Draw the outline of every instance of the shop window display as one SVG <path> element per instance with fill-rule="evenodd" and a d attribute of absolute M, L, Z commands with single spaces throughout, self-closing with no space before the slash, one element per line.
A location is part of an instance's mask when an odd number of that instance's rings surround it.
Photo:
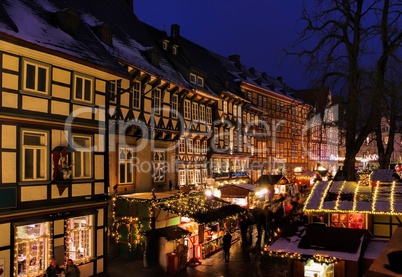
<path fill-rule="evenodd" d="M 86 261 L 91 258 L 92 254 L 93 244 L 93 216 L 83 216 L 79 217 L 71 218 L 66 220 L 67 232 L 66 230 L 68 236 L 67 241 L 67 246 L 68 258 L 73 260 L 78 263 Z"/>
<path fill-rule="evenodd" d="M 14 272 L 19 275 L 13 275 L 15 276 L 27 276 L 25 277 L 41 276 L 45 273 L 51 253 L 50 238 L 50 223 L 46 222 L 44 223 L 39 223 L 20 226 L 16 226 L 15 243 L 15 251 L 17 256 L 15 262 Z"/>
<path fill-rule="evenodd" d="M 330 265 L 325 264 L 317 263 L 311 259 L 306 262 L 305 267 L 305 272 L 304 276 L 307 277 L 334 277 L 334 265 L 332 264 L 328 264 Z"/>

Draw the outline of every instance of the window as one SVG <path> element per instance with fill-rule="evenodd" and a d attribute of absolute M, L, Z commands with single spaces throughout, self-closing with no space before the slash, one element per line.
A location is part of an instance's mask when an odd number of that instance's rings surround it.
<path fill-rule="evenodd" d="M 208 178 L 208 174 L 207 169 L 202 169 L 202 182 L 205 183 L 207 178 Z"/>
<path fill-rule="evenodd" d="M 83 216 L 71 218 L 67 219 L 65 223 L 67 236 L 66 241 L 66 246 L 67 258 L 72 259 L 75 263 L 79 263 L 87 261 L 93 256 L 94 237 L 93 222 L 93 215 L 86 215 L 88 216 Z"/>
<path fill-rule="evenodd" d="M 50 72 L 50 66 L 44 64 L 32 62 L 33 61 L 24 60 L 23 63 L 24 70 L 23 73 L 23 89 L 29 91 L 36 92 L 44 94 L 49 94 Z"/>
<path fill-rule="evenodd" d="M 200 184 L 201 182 L 201 170 L 199 169 L 195 169 L 195 184 Z"/>
<path fill-rule="evenodd" d="M 91 152 L 92 148 L 91 137 L 81 136 L 73 136 L 73 145 L 76 151 L 77 152 L 73 152 L 73 158 L 74 162 L 73 167 L 73 176 L 76 178 L 89 178 L 93 175 L 91 173 L 92 169 L 92 165 Z"/>
<path fill-rule="evenodd" d="M 182 187 L 182 185 L 186 185 L 186 171 L 184 170 L 179 170 L 179 183 Z"/>
<path fill-rule="evenodd" d="M 200 105 L 200 122 L 205 122 L 205 107 L 204 105 Z"/>
<path fill-rule="evenodd" d="M 184 138 L 180 138 L 179 151 L 179 153 L 185 153 L 185 140 Z"/>
<path fill-rule="evenodd" d="M 197 76 L 197 85 L 203 87 L 204 87 L 204 79 L 201 77 Z"/>
<path fill-rule="evenodd" d="M 261 107 L 263 106 L 263 102 L 262 97 L 261 95 L 258 95 L 258 106 Z"/>
<path fill-rule="evenodd" d="M 187 149 L 187 153 L 192 154 L 193 152 L 193 139 L 188 139 Z"/>
<path fill-rule="evenodd" d="M 119 179 L 119 184 L 131 184 L 133 181 L 133 158 L 134 154 L 133 153 L 133 149 L 129 148 L 120 148 L 119 151 L 119 173 L 118 171 Z"/>
<path fill-rule="evenodd" d="M 227 114 L 228 110 L 228 102 L 227 101 L 223 101 L 223 113 Z"/>
<path fill-rule="evenodd" d="M 164 40 L 163 43 L 163 50 L 167 50 L 168 48 L 168 41 Z"/>
<path fill-rule="evenodd" d="M 187 177 L 188 183 L 189 184 L 194 184 L 194 170 L 187 170 L 187 174 L 188 178 Z"/>
<path fill-rule="evenodd" d="M 237 117 L 237 105 L 233 105 L 233 115 L 236 119 Z"/>
<path fill-rule="evenodd" d="M 266 108 L 267 106 L 267 98 L 265 97 L 263 97 L 263 107 Z"/>
<path fill-rule="evenodd" d="M 196 140 L 195 143 L 195 148 L 194 150 L 195 154 L 200 154 L 201 148 L 201 144 L 200 140 Z"/>
<path fill-rule="evenodd" d="M 211 107 L 207 107 L 206 114 L 206 119 L 208 124 L 212 124 L 212 111 Z"/>
<path fill-rule="evenodd" d="M 234 150 L 237 150 L 238 144 L 238 139 L 239 139 L 238 135 L 238 131 L 236 130 L 234 130 L 233 133 L 233 146 Z"/>
<path fill-rule="evenodd" d="M 166 152 L 162 150 L 156 150 L 158 151 L 154 151 L 154 182 L 164 182 L 165 180 L 166 165 L 165 164 L 166 156 Z"/>
<path fill-rule="evenodd" d="M 197 78 L 195 74 L 191 73 L 190 74 L 190 82 L 194 84 L 196 84 L 196 78 Z"/>
<path fill-rule="evenodd" d="M 120 87 L 120 83 L 122 83 L 118 80 L 113 80 L 109 82 L 109 92 L 110 102 L 112 103 L 116 103 L 118 95 L 118 88 Z"/>
<path fill-rule="evenodd" d="M 198 120 L 198 103 L 193 103 L 192 106 L 192 116 L 193 120 Z"/>
<path fill-rule="evenodd" d="M 139 81 L 135 81 L 133 84 L 132 91 L 132 107 L 138 109 L 140 109 L 141 93 L 141 83 Z"/>
<path fill-rule="evenodd" d="M 205 139 L 202 144 L 202 154 L 207 154 L 207 143 L 208 143 Z"/>
<path fill-rule="evenodd" d="M 18 270 L 15 274 L 15 276 L 41 276 L 46 273 L 46 270 L 49 265 L 49 256 L 52 255 L 50 241 L 50 222 L 45 222 L 43 223 L 37 223 L 26 225 L 16 227 L 14 236 L 15 238 L 15 248 L 19 259 L 14 259 L 14 267 Z"/>
<path fill-rule="evenodd" d="M 177 55 L 178 51 L 178 46 L 176 45 L 174 45 L 172 49 L 172 53 L 175 55 Z"/>
<path fill-rule="evenodd" d="M 191 119 L 190 101 L 189 100 L 185 100 L 184 103 L 184 118 L 187 119 Z"/>
<path fill-rule="evenodd" d="M 172 95 L 171 102 L 171 110 L 172 118 L 178 118 L 178 96 L 176 95 Z"/>
<path fill-rule="evenodd" d="M 93 88 L 93 79 L 76 74 L 74 78 L 74 100 L 76 100 L 88 102 L 92 102 Z"/>
<path fill-rule="evenodd" d="M 23 181 L 36 180 L 44 180 L 47 178 L 48 150 L 47 144 L 48 144 L 46 132 L 40 132 L 24 130 L 22 133 L 22 170 L 23 172 L 22 177 Z"/>
<path fill-rule="evenodd" d="M 153 92 L 153 113 L 158 114 L 160 114 L 161 104 L 161 90 L 159 89 L 154 89 Z"/>

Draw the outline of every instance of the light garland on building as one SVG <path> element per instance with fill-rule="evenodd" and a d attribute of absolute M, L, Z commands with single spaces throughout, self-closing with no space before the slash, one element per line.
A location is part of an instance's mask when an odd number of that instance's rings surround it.
<path fill-rule="evenodd" d="M 372 201 L 372 207 L 371 207 L 373 212 L 375 212 L 375 206 L 377 202 L 377 198 L 379 189 L 379 181 L 376 182 L 376 187 L 375 187 L 372 199 L 373 203 Z"/>
<path fill-rule="evenodd" d="M 336 257 L 332 257 L 320 255 L 317 254 L 313 256 L 299 253 L 294 253 L 278 251 L 266 251 L 266 254 L 271 257 L 282 258 L 283 258 L 300 261 L 302 262 L 306 262 L 311 259 L 316 263 L 325 264 L 329 265 L 330 264 L 336 264 L 340 259 Z"/>
<path fill-rule="evenodd" d="M 346 184 L 346 181 L 344 181 L 341 186 L 339 190 L 339 191 L 335 204 L 335 208 L 333 209 L 337 210 L 339 209 L 339 205 L 341 200 L 341 195 L 342 195 L 341 193 Z M 328 188 L 330 187 L 329 185 Z"/>

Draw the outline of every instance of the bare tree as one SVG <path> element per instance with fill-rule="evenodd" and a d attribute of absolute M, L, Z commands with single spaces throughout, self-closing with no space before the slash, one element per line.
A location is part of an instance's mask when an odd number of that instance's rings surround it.
<path fill-rule="evenodd" d="M 332 87 L 338 90 L 346 99 L 346 112 L 345 123 L 346 137 L 344 169 L 344 177 L 348 180 L 354 180 L 356 156 L 367 136 L 375 130 L 381 120 L 381 115 L 383 96 L 386 92 L 386 77 L 390 58 L 394 56 L 400 48 L 401 34 L 399 30 L 401 7 L 401 1 L 395 0 L 318 0 L 314 1 L 305 1 L 303 5 L 301 20 L 305 24 L 297 44 L 309 44 L 308 49 L 297 52 L 286 52 L 296 56 L 301 60 L 306 62 L 309 72 L 315 74 L 315 78 L 321 82 L 316 85 Z"/>

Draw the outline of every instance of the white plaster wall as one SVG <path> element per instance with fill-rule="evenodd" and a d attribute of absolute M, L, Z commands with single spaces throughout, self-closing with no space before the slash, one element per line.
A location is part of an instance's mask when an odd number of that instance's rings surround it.
<path fill-rule="evenodd" d="M 64 234 L 64 220 L 58 220 L 54 221 L 53 232 L 54 230 L 54 235 L 60 235 Z"/>
<path fill-rule="evenodd" d="M 9 246 L 10 244 L 10 223 L 6 223 L 4 224 L 0 224 L 0 232 L 1 236 L 0 237 L 0 247 Z"/>
<path fill-rule="evenodd" d="M 1 156 L 2 157 L 1 161 L 3 166 L 2 166 L 2 179 L 3 183 L 15 183 L 16 181 L 16 153 L 7 152 L 3 152 Z M 6 166 L 3 165 L 8 165 Z"/>
<path fill-rule="evenodd" d="M 21 201 L 23 202 L 27 201 L 46 200 L 47 198 L 47 186 L 23 186 L 25 187 L 21 187 Z"/>
<path fill-rule="evenodd" d="M 16 126 L 4 125 L 2 125 L 2 135 L 3 133 L 2 139 L 2 143 L 1 147 L 3 148 L 12 149 L 16 149 Z"/>
<path fill-rule="evenodd" d="M 84 196 L 91 195 L 91 184 L 89 183 L 86 183 L 82 184 L 73 184 L 72 187 L 72 195 L 73 197 L 80 196 Z"/>
<path fill-rule="evenodd" d="M 14 108 L 18 108 L 18 95 L 14 93 L 2 92 L 2 105 L 3 107 Z"/>
<path fill-rule="evenodd" d="M 40 112 L 47 113 L 48 111 L 48 101 L 49 100 L 36 97 L 34 97 L 23 95 L 22 100 L 22 108 L 25 110 L 35 111 Z"/>
<path fill-rule="evenodd" d="M 16 56 L 12 56 L 5 54 L 3 54 L 3 61 L 2 66 L 5 70 L 6 69 L 14 71 L 18 71 L 19 69 L 19 58 Z"/>

